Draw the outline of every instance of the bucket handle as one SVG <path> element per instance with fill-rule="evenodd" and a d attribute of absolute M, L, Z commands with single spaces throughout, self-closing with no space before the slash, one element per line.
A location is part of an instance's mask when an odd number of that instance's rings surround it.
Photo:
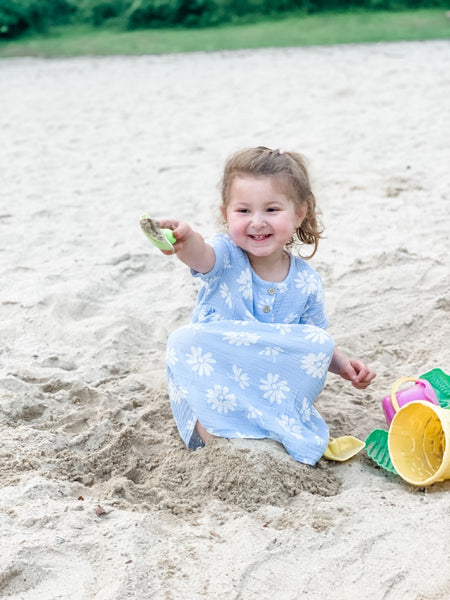
<path fill-rule="evenodd" d="M 391 389 L 391 399 L 392 405 L 396 413 L 400 410 L 400 407 L 397 400 L 396 393 L 399 387 L 403 384 L 407 382 L 417 382 L 418 380 L 417 378 L 413 377 L 403 377 L 394 382 Z"/>

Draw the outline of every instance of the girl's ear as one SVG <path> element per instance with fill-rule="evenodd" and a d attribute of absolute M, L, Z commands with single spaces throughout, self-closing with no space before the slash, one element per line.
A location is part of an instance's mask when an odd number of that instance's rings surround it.
<path fill-rule="evenodd" d="M 308 206 L 307 202 L 304 202 L 298 207 L 296 211 L 296 215 L 298 219 L 298 226 L 299 228 L 305 219 L 308 211 Z"/>
<path fill-rule="evenodd" d="M 226 225 L 227 222 L 227 211 L 225 207 L 223 206 L 221 206 L 220 209 L 223 220 Z"/>

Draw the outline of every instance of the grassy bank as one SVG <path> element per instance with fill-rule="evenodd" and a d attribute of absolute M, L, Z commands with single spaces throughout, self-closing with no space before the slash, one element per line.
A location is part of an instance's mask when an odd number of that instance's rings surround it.
<path fill-rule="evenodd" d="M 69 26 L 52 29 L 46 36 L 31 35 L 9 42 L 0 42 L 0 58 L 23 56 L 48 57 L 65 57 L 91 55 L 115 55 L 150 54 L 247 48 L 276 47 L 413 40 L 450 39 L 450 16 L 442 9 L 421 9 L 413 11 L 391 12 L 362 12 L 304 15 L 297 14 L 274 20 L 263 20 L 250 24 L 243 24 L 197 29 L 165 29 L 130 31 L 122 31 L 111 28 L 94 28 L 86 26 Z"/>

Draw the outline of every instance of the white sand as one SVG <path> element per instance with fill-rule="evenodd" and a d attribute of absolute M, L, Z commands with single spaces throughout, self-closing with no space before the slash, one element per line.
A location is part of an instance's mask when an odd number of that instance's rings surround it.
<path fill-rule="evenodd" d="M 379 372 L 375 383 L 362 393 L 331 374 L 317 404 L 335 436 L 350 433 L 363 439 L 375 428 L 385 426 L 380 401 L 397 377 L 421 374 L 437 366 L 449 372 L 450 43 L 428 42 L 127 58 L 52 60 L 13 59 L 0 61 L 0 304 L 1 308 L 0 383 L 0 597 L 23 600 L 176 600 L 204 598 L 218 600 L 371 599 L 448 599 L 450 595 L 450 481 L 420 490 L 379 468 L 364 452 L 345 465 L 321 460 L 316 470 L 294 462 L 274 441 L 220 441 L 192 454 L 183 447 L 172 419 L 165 386 L 164 351 L 167 333 L 189 320 L 197 287 L 184 266 L 154 250 L 137 226 L 142 213 L 179 216 L 209 236 L 216 230 L 217 184 L 226 155 L 239 147 L 258 144 L 300 150 L 309 160 L 327 232 L 314 263 L 325 279 L 331 333 L 339 345 L 370 363 Z"/>

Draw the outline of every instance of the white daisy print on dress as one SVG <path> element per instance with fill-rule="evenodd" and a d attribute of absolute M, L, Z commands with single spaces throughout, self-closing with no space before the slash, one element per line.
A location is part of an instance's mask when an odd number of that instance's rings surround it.
<path fill-rule="evenodd" d="M 207 401 L 211 406 L 213 410 L 215 410 L 221 414 L 226 414 L 230 411 L 234 411 L 237 405 L 236 399 L 234 394 L 225 386 L 218 385 L 214 385 L 214 388 L 207 389 Z"/>
<path fill-rule="evenodd" d="M 302 439 L 304 437 L 302 433 L 302 429 L 297 420 L 285 414 L 281 414 L 281 418 L 277 418 L 277 421 L 284 430 L 292 435 L 298 439 Z"/>
<path fill-rule="evenodd" d="M 229 374 L 228 377 L 239 384 L 240 388 L 244 389 L 250 386 L 248 373 L 244 372 L 242 368 L 236 365 L 232 365 L 232 374 Z"/>
<path fill-rule="evenodd" d="M 177 363 L 179 359 L 178 359 L 176 351 L 171 347 L 170 346 L 167 350 L 166 355 L 166 359 L 167 363 L 171 366 L 173 366 Z"/>
<path fill-rule="evenodd" d="M 197 418 L 195 417 L 190 417 L 187 422 L 186 425 L 186 430 L 187 432 L 191 432 L 193 431 L 195 427 L 197 422 Z"/>
<path fill-rule="evenodd" d="M 295 402 L 300 416 L 303 422 L 307 424 L 309 428 L 317 430 L 317 424 L 311 419 L 316 416 L 317 412 L 310 401 L 305 396 L 301 402 Z"/>
<path fill-rule="evenodd" d="M 221 297 L 223 298 L 226 304 L 229 308 L 232 308 L 232 297 L 229 289 L 227 284 L 224 281 L 222 284 L 221 282 L 219 289 Z"/>
<path fill-rule="evenodd" d="M 249 332 L 227 332 L 222 335 L 223 339 L 232 345 L 241 346 L 248 346 L 257 343 L 260 338 L 261 337 L 257 334 Z"/>
<path fill-rule="evenodd" d="M 176 385 L 173 380 L 168 380 L 168 390 L 170 398 L 173 403 L 178 403 L 186 399 L 187 395 L 187 390 L 181 387 Z"/>
<path fill-rule="evenodd" d="M 191 354 L 186 354 L 186 363 L 192 366 L 192 370 L 198 372 L 198 375 L 203 376 L 203 375 L 210 376 L 214 369 L 213 364 L 217 363 L 212 357 L 212 353 L 207 353 L 203 354 L 203 351 L 201 347 L 191 347 Z"/>
<path fill-rule="evenodd" d="M 314 342 L 319 344 L 323 344 L 331 339 L 329 335 L 325 330 L 314 326 L 309 325 L 305 325 L 304 332 L 305 330 L 305 337 L 310 340 Z"/>
<path fill-rule="evenodd" d="M 292 312 L 294 313 L 289 313 L 289 314 L 283 321 L 283 323 L 288 324 L 297 324 L 299 321 L 300 316 L 298 315 L 300 314 Z"/>
<path fill-rule="evenodd" d="M 302 293 L 309 294 L 317 293 L 321 287 L 320 282 L 318 278 L 315 274 L 306 272 L 297 272 L 297 278 L 295 279 L 296 287 L 300 289 Z"/>
<path fill-rule="evenodd" d="M 313 430 L 317 430 L 317 423 L 312 419 L 316 419 L 318 415 L 317 411 L 311 402 L 305 397 L 302 402 L 296 402 L 296 406 L 299 412 L 302 422 L 306 423 L 309 428 Z"/>
<path fill-rule="evenodd" d="M 286 324 L 277 323 L 272 326 L 279 331 L 280 335 L 285 335 L 292 332 L 292 328 L 290 325 Z"/>
<path fill-rule="evenodd" d="M 252 293 L 252 280 L 251 273 L 249 269 L 244 269 L 241 273 L 237 280 L 240 285 L 239 290 L 243 296 L 243 297 L 247 299 L 251 297 Z"/>
<path fill-rule="evenodd" d="M 251 405 L 250 404 L 248 411 L 248 413 L 247 418 L 258 422 L 263 425 L 263 415 L 262 411 L 258 410 L 258 409 Z"/>
<path fill-rule="evenodd" d="M 297 405 L 299 412 L 299 413 L 301 417 L 304 422 L 309 422 L 311 419 L 311 405 L 307 397 L 303 398 L 302 402 Z"/>
<path fill-rule="evenodd" d="M 247 321 L 239 320 L 234 320 L 230 322 L 236 326 L 246 327 L 248 326 L 248 322 Z"/>
<path fill-rule="evenodd" d="M 259 355 L 266 356 L 271 358 L 273 362 L 276 362 L 277 357 L 283 350 L 279 347 L 275 347 L 270 346 L 266 347 L 258 353 Z"/>
<path fill-rule="evenodd" d="M 322 303 L 324 300 L 324 290 L 322 285 L 319 285 L 317 290 L 316 293 L 316 297 L 318 302 Z"/>
<path fill-rule="evenodd" d="M 259 381 L 263 384 L 258 387 L 264 391 L 263 397 L 269 399 L 270 402 L 280 404 L 286 397 L 286 393 L 290 391 L 286 380 L 279 381 L 279 374 L 268 373 L 266 379 L 262 379 Z"/>
<path fill-rule="evenodd" d="M 269 305 L 269 308 L 273 306 L 273 299 L 267 299 L 267 298 L 263 296 L 257 300 L 257 307 L 260 312 L 264 312 L 265 307 Z"/>
<path fill-rule="evenodd" d="M 213 288 L 213 284 L 219 280 L 219 277 L 216 275 L 205 279 L 202 279 L 200 283 L 200 289 L 203 289 L 205 292 L 205 294 L 207 297 Z"/>
<path fill-rule="evenodd" d="M 306 370 L 306 372 L 314 378 L 322 378 L 326 373 L 328 369 L 329 363 L 329 356 L 324 353 L 317 353 L 319 354 L 310 353 L 302 358 L 301 365 L 302 369 Z"/>

